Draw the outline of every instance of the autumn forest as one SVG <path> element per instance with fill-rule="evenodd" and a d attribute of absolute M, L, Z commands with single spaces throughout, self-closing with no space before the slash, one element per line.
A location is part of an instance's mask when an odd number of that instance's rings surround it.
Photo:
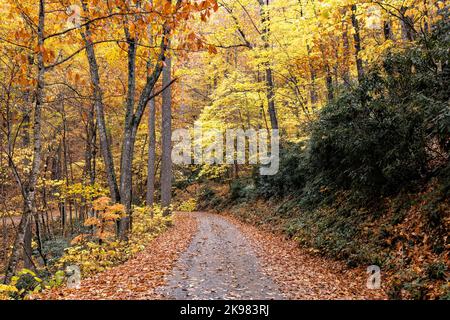
<path fill-rule="evenodd" d="M 369 299 L 446 300 L 450 298 L 449 276 L 450 178 L 450 2 L 441 0 L 0 0 L 0 300 L 302 300 Z"/>

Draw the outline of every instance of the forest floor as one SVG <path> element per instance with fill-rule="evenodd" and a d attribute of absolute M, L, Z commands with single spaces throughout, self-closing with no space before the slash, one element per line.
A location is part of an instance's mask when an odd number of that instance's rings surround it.
<path fill-rule="evenodd" d="M 387 295 L 381 290 L 370 290 L 366 288 L 367 275 L 364 269 L 349 269 L 342 263 L 326 259 L 299 247 L 297 243 L 282 236 L 260 230 L 252 226 L 242 223 L 231 217 L 205 213 L 179 213 L 175 215 L 174 226 L 153 241 L 148 248 L 124 264 L 82 281 L 80 290 L 63 289 L 51 291 L 40 297 L 46 299 L 385 299 Z"/>

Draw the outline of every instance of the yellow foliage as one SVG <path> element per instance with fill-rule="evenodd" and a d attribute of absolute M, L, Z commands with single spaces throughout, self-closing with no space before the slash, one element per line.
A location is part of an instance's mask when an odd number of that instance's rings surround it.
<path fill-rule="evenodd" d="M 18 299 L 22 299 L 26 298 L 30 294 L 37 293 L 41 291 L 44 287 L 43 280 L 37 276 L 35 272 L 25 268 L 21 270 L 15 275 L 11 278 L 11 282 L 8 284 L 0 284 L 0 300 Z M 27 288 L 18 287 L 18 282 L 23 276 L 27 276 L 33 280 L 35 283 Z"/>
<path fill-rule="evenodd" d="M 10 299 L 10 294 L 16 292 L 18 292 L 18 289 L 13 285 L 8 285 L 0 284 L 0 300 L 6 300 Z"/>
<path fill-rule="evenodd" d="M 184 212 L 191 212 L 195 211 L 196 207 L 197 207 L 197 203 L 196 199 L 192 198 L 182 202 L 178 207 L 178 210 Z"/>
<path fill-rule="evenodd" d="M 87 226 L 99 226 L 101 222 L 98 218 L 94 217 L 89 217 L 89 218 L 85 220 L 84 225 Z"/>
<path fill-rule="evenodd" d="M 84 238 L 80 236 L 76 237 L 72 242 L 75 246 L 66 249 L 64 255 L 56 264 L 57 268 L 62 268 L 66 265 L 78 265 L 81 270 L 82 276 L 85 277 L 104 271 L 114 266 L 124 262 L 138 252 L 144 249 L 149 242 L 164 231 L 172 224 L 172 217 L 163 217 L 160 207 L 148 208 L 135 207 L 133 211 L 133 228 L 128 242 L 116 241 L 107 241 L 113 234 L 105 230 L 97 229 L 96 236 L 100 239 L 105 240 L 100 243 L 91 241 L 83 243 Z M 113 206 L 115 211 L 122 209 L 118 206 Z M 106 203 L 105 198 L 100 201 Z M 151 213 L 153 211 L 153 218 Z"/>
<path fill-rule="evenodd" d="M 111 206 L 108 206 L 106 212 L 107 213 L 109 214 L 109 218 L 111 221 L 111 217 L 116 216 L 116 217 L 114 220 L 124 216 L 126 215 L 125 208 L 122 204 L 115 204 Z M 107 218 L 105 217 L 104 217 L 105 219 Z"/>
<path fill-rule="evenodd" d="M 20 216 L 22 213 L 18 211 L 12 210 L 8 210 L 10 211 L 0 211 L 0 218 L 7 218 L 16 216 Z"/>

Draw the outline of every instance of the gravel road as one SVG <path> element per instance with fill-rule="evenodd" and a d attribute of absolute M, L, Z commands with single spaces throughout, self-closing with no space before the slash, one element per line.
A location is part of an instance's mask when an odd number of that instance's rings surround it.
<path fill-rule="evenodd" d="M 283 299 L 284 297 L 274 282 L 263 273 L 259 261 L 247 239 L 232 223 L 217 215 L 204 213 L 194 213 L 198 221 L 198 231 L 187 250 L 182 254 L 173 271 L 166 279 L 166 284 L 158 288 L 157 292 L 167 299 L 197 299 L 201 300 L 218 299 Z"/>

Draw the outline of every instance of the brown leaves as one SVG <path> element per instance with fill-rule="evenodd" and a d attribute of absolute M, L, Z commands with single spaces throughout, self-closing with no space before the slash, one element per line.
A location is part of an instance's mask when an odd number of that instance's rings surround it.
<path fill-rule="evenodd" d="M 367 275 L 366 270 L 362 268 L 350 270 L 341 263 L 336 261 L 331 261 L 316 255 L 306 249 L 299 248 L 297 242 L 287 239 L 283 236 L 260 230 L 247 224 L 242 223 L 231 217 L 226 217 L 239 226 L 240 230 L 250 238 L 255 251 L 262 261 L 264 271 L 273 278 L 283 292 L 291 299 L 305 299 L 309 300 L 326 299 L 387 299 L 383 290 L 370 290 L 366 288 Z"/>
<path fill-rule="evenodd" d="M 217 48 L 213 45 L 209 45 L 208 48 L 208 52 L 211 54 L 216 54 L 218 53 Z"/>
<path fill-rule="evenodd" d="M 179 254 L 185 250 L 189 244 L 197 228 L 195 218 L 187 214 L 175 214 L 175 223 L 173 227 L 151 242 L 146 249 L 134 258 L 119 266 L 98 274 L 91 278 L 82 281 L 81 285 L 81 289 L 77 290 L 62 289 L 49 291 L 39 297 L 41 299 L 48 299 L 52 300 L 61 299 L 89 300 L 102 299 L 154 299 L 160 297 L 155 293 L 154 289 L 164 283 L 164 276 L 172 270 L 174 264 L 178 258 Z"/>

